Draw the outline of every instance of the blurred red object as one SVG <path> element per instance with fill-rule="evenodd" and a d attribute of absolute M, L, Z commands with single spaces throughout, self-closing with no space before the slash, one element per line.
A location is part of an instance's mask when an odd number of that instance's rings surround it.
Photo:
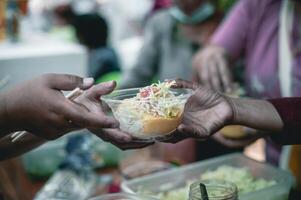
<path fill-rule="evenodd" d="M 113 183 L 109 186 L 108 193 L 117 193 L 121 191 L 120 184 L 114 183 Z"/>
<path fill-rule="evenodd" d="M 18 3 L 18 5 L 22 15 L 26 15 L 28 11 L 28 0 L 19 0 Z"/>
<path fill-rule="evenodd" d="M 153 10 L 153 12 L 161 9 L 167 8 L 171 6 L 171 0 L 155 0 Z"/>

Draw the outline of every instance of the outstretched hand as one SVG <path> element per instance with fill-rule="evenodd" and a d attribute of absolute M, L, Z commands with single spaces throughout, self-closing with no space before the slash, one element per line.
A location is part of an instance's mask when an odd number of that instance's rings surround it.
<path fill-rule="evenodd" d="M 111 117 L 106 117 L 105 112 L 100 100 L 101 96 L 110 93 L 115 89 L 116 85 L 117 84 L 114 81 L 103 83 L 94 86 L 89 89 L 85 91 L 74 101 L 83 106 L 86 109 L 92 114 L 98 115 L 102 122 L 106 124 L 110 124 L 113 120 L 117 124 L 119 123 Z M 90 132 L 96 135 L 103 140 L 111 143 L 119 148 L 123 150 L 130 149 L 142 148 L 153 144 L 153 142 L 146 143 L 144 142 L 138 142 L 130 135 L 120 130 L 118 126 L 110 128 L 104 128 L 101 126 L 87 126 Z"/>
<path fill-rule="evenodd" d="M 72 75 L 46 74 L 18 85 L 12 89 L 0 95 L 1 103 L 1 124 L 1 133 L 7 133 L 15 131 L 27 131 L 37 136 L 48 140 L 55 139 L 70 131 L 83 128 L 90 128 L 94 127 L 111 128 L 118 127 L 118 122 L 113 118 L 105 116 L 103 112 L 91 112 L 92 106 L 91 101 L 86 101 L 81 103 L 67 99 L 66 99 L 61 90 L 72 90 L 78 87 L 88 93 L 100 92 L 102 90 L 101 94 L 106 94 L 113 90 L 115 86 L 111 83 L 100 84 L 100 86 L 92 87 L 94 80 L 90 78 L 83 78 Z M 89 109 L 85 106 L 89 104 Z M 95 105 L 92 109 L 96 109 Z"/>
<path fill-rule="evenodd" d="M 168 141 L 174 143 L 189 137 L 192 137 L 198 139 L 206 139 L 226 125 L 230 122 L 233 117 L 233 112 L 231 106 L 231 104 L 227 98 L 221 94 L 207 88 L 199 86 L 200 85 L 181 80 L 176 80 L 176 87 L 185 88 L 189 88 L 194 90 L 194 94 L 189 98 L 185 106 L 183 116 L 183 120 L 177 130 L 175 134 L 174 132 L 175 137 Z"/>

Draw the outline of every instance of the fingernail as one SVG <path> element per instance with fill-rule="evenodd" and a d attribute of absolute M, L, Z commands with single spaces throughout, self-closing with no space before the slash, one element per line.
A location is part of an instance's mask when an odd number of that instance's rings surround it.
<path fill-rule="evenodd" d="M 83 85 L 84 87 L 88 87 L 94 84 L 94 78 L 90 77 L 86 78 L 84 78 L 83 81 Z"/>
<path fill-rule="evenodd" d="M 181 124 L 180 126 L 179 124 L 178 130 L 181 132 L 185 132 L 185 126 Z"/>
<path fill-rule="evenodd" d="M 104 82 L 103 84 L 108 87 L 110 87 L 115 84 L 115 81 L 107 81 L 109 82 Z"/>

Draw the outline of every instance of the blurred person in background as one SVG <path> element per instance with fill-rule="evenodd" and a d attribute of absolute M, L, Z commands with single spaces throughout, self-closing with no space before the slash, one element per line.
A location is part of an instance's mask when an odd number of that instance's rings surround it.
<path fill-rule="evenodd" d="M 144 43 L 140 52 L 136 63 L 131 70 L 124 72 L 119 88 L 127 88 L 144 86 L 149 84 L 158 79 L 162 81 L 166 79 L 180 78 L 188 80 L 193 79 L 192 59 L 195 53 L 207 43 L 212 33 L 213 33 L 223 17 L 223 12 L 217 6 L 217 1 L 199 0 L 174 0 L 171 8 L 157 12 L 148 21 L 145 29 L 144 38 Z M 199 144 L 195 153 L 195 141 L 188 140 L 175 145 L 162 144 L 163 152 L 169 159 L 173 159 L 185 163 L 195 161 L 195 159 L 203 159 L 227 153 L 233 152 L 233 150 L 227 148 L 212 140 L 207 141 Z"/>
<path fill-rule="evenodd" d="M 274 98 L 296 96 L 301 96 L 301 47 L 301 37 L 300 20 L 301 2 L 292 0 L 241 0 L 237 4 L 228 17 L 212 37 L 208 46 L 197 54 L 194 59 L 194 67 L 198 72 L 199 79 L 204 84 L 210 86 L 216 90 L 231 91 L 232 81 L 231 77 L 232 75 L 230 63 L 242 57 L 244 58 L 245 72 L 244 77 L 247 91 L 247 95 L 257 98 Z M 267 138 L 266 151 L 266 160 L 274 165 L 278 165 L 281 151 L 281 146 L 276 144 L 271 140 Z M 222 138 L 221 142 L 227 143 L 226 139 Z"/>
<path fill-rule="evenodd" d="M 89 75 L 97 79 L 108 73 L 112 72 L 116 72 L 120 71 L 120 68 L 118 58 L 114 49 L 108 46 L 108 36 L 109 32 L 108 30 L 108 26 L 104 18 L 97 14 L 87 14 L 81 15 L 75 17 L 73 24 L 75 29 L 78 40 L 88 48 L 89 52 Z"/>
<path fill-rule="evenodd" d="M 217 11 L 214 4 L 206 0 L 174 0 L 173 5 L 170 9 L 163 10 L 158 12 L 148 20 L 144 33 L 144 43 L 140 52 L 136 63 L 131 70 L 125 71 L 119 88 L 126 88 L 149 85 L 155 77 L 156 78 L 162 81 L 166 79 L 170 79 L 178 77 L 188 80 L 191 80 L 193 71 L 191 61 L 195 52 L 208 41 L 209 38 L 221 20 L 223 16 L 220 12 Z"/>
<path fill-rule="evenodd" d="M 96 79 L 101 78 L 102 76 L 111 72 L 116 72 L 120 71 L 119 63 L 118 58 L 114 49 L 108 46 L 109 29 L 106 21 L 100 14 L 96 13 L 76 14 L 74 11 L 70 4 L 58 7 L 55 11 L 56 15 L 60 21 L 63 21 L 63 23 L 70 24 L 74 28 L 78 41 L 82 44 L 87 47 L 88 51 L 89 60 L 88 75 Z"/>
<path fill-rule="evenodd" d="M 153 7 L 152 12 L 155 12 L 162 9 L 167 8 L 171 6 L 171 0 L 154 0 L 154 4 Z"/>

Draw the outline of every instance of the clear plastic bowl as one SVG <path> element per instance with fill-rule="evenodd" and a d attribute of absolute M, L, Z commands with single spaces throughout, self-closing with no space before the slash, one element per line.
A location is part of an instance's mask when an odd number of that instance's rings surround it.
<path fill-rule="evenodd" d="M 130 99 L 136 96 L 139 92 L 141 88 L 134 88 L 132 89 L 116 90 L 110 94 L 102 97 L 102 99 L 111 109 L 115 118 L 119 121 L 120 125 L 120 129 L 128 133 L 134 137 L 139 141 L 146 141 L 163 140 L 168 138 L 171 134 L 178 126 L 181 122 L 182 118 L 182 114 L 175 118 L 170 118 L 156 117 L 150 114 L 146 114 L 143 112 L 139 112 L 142 110 L 138 107 L 144 108 L 146 104 L 151 101 L 149 99 L 132 101 L 125 101 L 126 99 Z M 174 107 L 180 110 L 181 114 L 183 112 L 185 104 L 193 92 L 189 89 L 177 88 L 175 89 L 169 89 L 174 93 L 175 97 L 171 98 L 166 98 L 159 102 L 161 111 L 162 111 L 168 108 Z M 143 106 L 140 104 L 143 103 Z"/>
<path fill-rule="evenodd" d="M 159 200 L 152 197 L 142 196 L 133 194 L 121 193 L 118 193 L 114 194 L 110 194 L 104 195 L 90 199 L 88 200 Z"/>

